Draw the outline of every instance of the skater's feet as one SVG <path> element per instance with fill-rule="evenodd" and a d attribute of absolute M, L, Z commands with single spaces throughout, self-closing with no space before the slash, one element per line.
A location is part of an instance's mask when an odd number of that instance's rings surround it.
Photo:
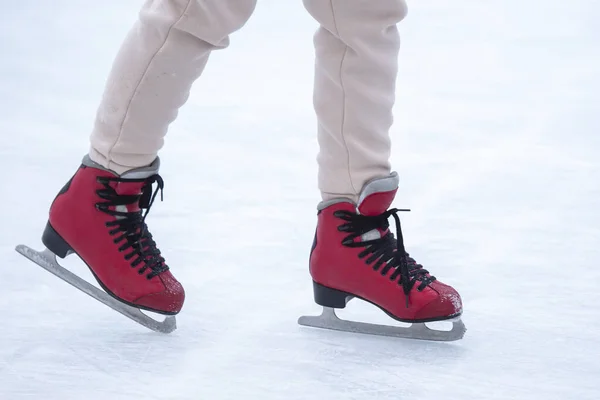
<path fill-rule="evenodd" d="M 398 212 L 403 210 L 389 209 L 399 185 L 397 174 L 393 173 L 388 177 L 374 180 L 365 185 L 357 205 L 351 201 L 343 198 L 322 202 L 319 206 L 317 231 L 310 261 L 310 270 L 314 283 L 315 301 L 324 307 L 344 308 L 348 300 L 354 297 L 360 298 L 375 304 L 395 319 L 406 322 L 423 322 L 449 319 L 459 316 L 462 312 L 461 296 L 453 288 L 440 282 L 405 252 Z M 390 217 L 394 218 L 396 225 L 396 237 L 388 230 Z"/>
<path fill-rule="evenodd" d="M 49 221 L 43 236 L 44 245 L 60 257 L 64 257 L 71 252 L 77 253 L 88 266 L 101 286 L 110 294 L 121 301 L 135 307 L 160 313 L 174 315 L 181 310 L 184 300 L 184 289 L 171 273 L 149 231 L 144 219 L 160 189 L 162 195 L 163 182 L 158 173 L 159 159 L 148 167 L 131 170 L 120 176 L 99 166 L 86 157 L 77 172 L 56 197 L 51 207 Z M 156 190 L 151 190 L 154 183 L 158 186 Z"/>

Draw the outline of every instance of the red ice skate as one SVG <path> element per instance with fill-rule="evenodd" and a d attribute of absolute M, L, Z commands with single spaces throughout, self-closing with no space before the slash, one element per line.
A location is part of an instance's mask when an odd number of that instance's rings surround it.
<path fill-rule="evenodd" d="M 310 259 L 310 271 L 313 281 L 315 302 L 325 308 L 321 317 L 303 317 L 298 321 L 304 325 L 348 331 L 431 340 L 455 340 L 463 337 L 465 329 L 458 317 L 462 314 L 462 301 L 456 290 L 438 280 L 419 264 L 405 251 L 398 213 L 403 210 L 392 209 L 388 210 L 395 196 L 398 185 L 398 175 L 394 173 L 388 177 L 374 180 L 366 184 L 356 204 L 347 199 L 336 199 L 319 204 L 317 229 Z M 414 324 L 409 328 L 404 328 L 341 320 L 335 315 L 334 308 L 344 308 L 351 298 L 359 298 L 377 306 L 393 319 Z M 454 320 L 453 329 L 449 331 L 432 330 L 423 323 L 442 320 Z M 394 217 L 396 224 L 396 239 L 389 229 L 389 217 Z"/>
<path fill-rule="evenodd" d="M 137 309 L 146 310 L 166 315 L 175 315 L 181 310 L 185 297 L 182 285 L 174 278 L 148 230 L 145 220 L 147 213 L 163 184 L 162 178 L 158 174 L 158 158 L 151 166 L 128 171 L 120 176 L 99 166 L 86 157 L 78 170 L 56 197 L 51 206 L 49 219 L 41 240 L 48 249 L 43 253 L 39 253 L 49 265 L 39 264 L 70 283 L 133 319 L 155 330 L 168 331 L 174 329 L 174 318 L 167 320 L 167 326 L 158 326 Z M 57 265 L 54 255 L 63 258 L 75 252 L 87 265 L 102 288 L 111 296 L 119 301 L 121 306 L 93 292 L 92 286 L 80 278 L 74 283 L 75 276 Z M 152 186 L 156 182 L 158 188 L 153 193 Z M 39 261 L 20 251 L 35 262 Z"/>

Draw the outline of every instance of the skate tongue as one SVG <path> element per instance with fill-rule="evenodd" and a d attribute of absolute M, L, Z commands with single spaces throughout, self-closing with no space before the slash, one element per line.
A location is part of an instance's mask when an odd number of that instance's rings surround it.
<path fill-rule="evenodd" d="M 147 166 L 133 169 L 125 172 L 119 176 L 124 179 L 130 179 L 134 180 L 145 179 L 157 174 L 158 174 L 160 165 L 160 159 L 157 157 L 153 163 Z M 119 182 L 116 188 L 117 192 L 122 195 L 138 195 L 142 194 L 142 189 L 145 183 L 143 182 L 133 181 L 135 182 Z M 140 210 L 139 203 L 133 203 L 126 206 L 128 212 L 136 212 Z"/>
<path fill-rule="evenodd" d="M 399 183 L 399 178 L 396 172 L 392 172 L 388 177 L 375 179 L 368 182 L 363 188 L 359 196 L 357 207 L 358 212 L 362 215 L 369 216 L 375 216 L 380 215 L 388 210 L 395 197 Z"/>
<path fill-rule="evenodd" d="M 141 195 L 142 193 L 143 182 L 119 182 L 116 186 L 115 190 L 121 195 Z M 135 212 L 140 211 L 140 206 L 138 201 L 134 203 L 123 206 L 117 206 L 117 211 L 126 212 Z"/>
<path fill-rule="evenodd" d="M 392 172 L 388 177 L 375 179 L 366 183 L 360 194 L 357 209 L 361 215 L 370 216 L 375 216 L 380 215 L 387 211 L 394 199 L 399 183 L 399 178 L 396 172 Z M 386 235 L 389 230 L 375 229 L 360 236 L 362 241 L 376 240 Z"/>
<path fill-rule="evenodd" d="M 160 167 L 160 158 L 156 157 L 154 161 L 149 165 L 128 170 L 119 175 L 114 171 L 106 168 L 92 160 L 89 155 L 86 155 L 81 162 L 85 165 L 100 170 L 102 175 L 113 177 L 118 177 L 125 180 L 131 180 L 133 181 L 113 182 L 110 184 L 117 193 L 121 195 L 141 195 L 144 182 L 139 181 L 158 174 Z M 126 206 L 123 205 L 114 207 L 116 211 L 123 212 L 135 212 L 140 211 L 140 207 L 139 203 L 133 203 Z"/>

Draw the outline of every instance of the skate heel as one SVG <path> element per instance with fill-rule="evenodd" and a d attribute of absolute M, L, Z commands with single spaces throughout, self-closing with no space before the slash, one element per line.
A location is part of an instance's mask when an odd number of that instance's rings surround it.
<path fill-rule="evenodd" d="M 320 305 L 325 307 L 336 308 L 345 308 L 347 302 L 353 298 L 353 295 L 342 291 L 326 287 L 318 283 L 313 281 L 314 299 L 316 303 Z"/>
<path fill-rule="evenodd" d="M 60 236 L 48 222 L 44 230 L 42 237 L 42 241 L 45 246 L 52 252 L 56 255 L 61 258 L 65 258 L 69 254 L 74 252 L 70 245 Z"/>

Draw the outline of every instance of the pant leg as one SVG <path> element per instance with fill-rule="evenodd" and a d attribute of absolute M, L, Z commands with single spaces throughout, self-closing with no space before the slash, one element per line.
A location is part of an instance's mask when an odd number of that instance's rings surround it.
<path fill-rule="evenodd" d="M 118 173 L 152 163 L 162 146 L 170 123 L 176 118 L 179 108 L 187 101 L 192 84 L 201 74 L 213 50 L 226 48 L 229 44 L 229 35 L 242 27 L 254 11 L 256 0 L 147 0 L 139 14 L 139 18 L 125 39 L 115 59 L 96 118 L 91 138 L 90 158 L 99 164 Z"/>
<path fill-rule="evenodd" d="M 389 131 L 393 121 L 392 110 L 394 103 L 400 41 L 397 25 L 405 16 L 407 11 L 404 0 L 304 0 L 305 8 L 321 24 L 314 37 L 315 57 L 314 105 L 318 123 L 318 141 L 320 149 L 317 159 L 319 168 L 318 184 L 324 200 L 342 196 L 356 200 L 364 184 L 370 179 L 389 175 L 391 167 L 389 161 L 391 145 Z"/>

